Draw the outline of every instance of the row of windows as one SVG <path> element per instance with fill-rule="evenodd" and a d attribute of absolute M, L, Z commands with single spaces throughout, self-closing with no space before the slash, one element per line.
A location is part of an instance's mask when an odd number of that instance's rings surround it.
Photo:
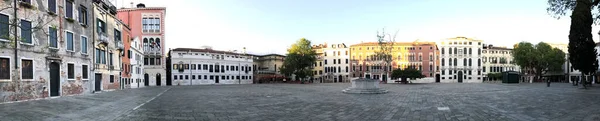
<path fill-rule="evenodd" d="M 457 72 L 459 71 L 456 70 L 448 70 L 448 75 L 452 75 L 454 73 L 455 74 L 459 74 Z M 465 72 L 465 75 L 472 75 L 472 71 L 462 71 Z M 445 75 L 446 70 L 442 70 L 441 73 L 441 75 Z M 481 75 L 481 71 L 477 71 L 477 75 Z"/>
<path fill-rule="evenodd" d="M 403 50 L 401 49 L 408 50 L 417 50 L 417 49 L 418 48 L 418 50 L 423 50 L 422 49 L 422 47 L 397 47 L 393 47 L 392 50 Z M 375 47 L 365 47 L 366 50 L 375 50 Z M 433 50 L 433 46 L 429 46 L 429 50 Z M 362 47 L 358 47 L 358 50 L 362 50 Z M 357 48 L 352 48 L 352 50 L 354 50 Z"/>
<path fill-rule="evenodd" d="M 464 76 L 463 80 L 464 79 L 469 79 L 469 80 L 473 78 L 471 77 Z M 452 77 L 448 77 L 448 79 L 458 79 L 457 78 L 455 74 L 454 78 Z M 477 80 L 480 80 L 481 78 L 482 77 L 477 77 Z M 441 77 L 441 79 L 447 79 L 445 77 Z"/>
<path fill-rule="evenodd" d="M 173 64 L 172 68 L 174 69 L 172 70 L 207 70 L 210 72 L 216 72 L 235 71 L 252 71 L 252 67 L 248 66 L 243 66 L 225 65 L 218 65 L 200 64 Z M 275 66 L 276 68 L 276 65 Z"/>
<path fill-rule="evenodd" d="M 67 44 L 66 50 L 70 52 L 76 52 L 75 48 L 75 44 L 76 38 L 79 38 L 80 43 L 80 47 L 81 47 L 79 51 L 83 54 L 87 54 L 88 43 L 88 38 L 85 36 L 75 37 L 73 32 L 69 31 L 65 31 L 65 36 L 66 46 Z M 32 45 L 33 45 L 33 29 L 34 29 L 31 22 L 27 20 L 21 20 L 20 23 L 20 42 L 25 44 Z M 0 39 L 3 39 L 3 41 L 6 41 L 10 39 L 10 35 L 9 20 L 9 16 L 2 14 L 0 14 Z M 54 49 L 58 49 L 58 33 L 56 28 L 54 27 L 48 27 L 48 45 L 49 47 Z"/>
<path fill-rule="evenodd" d="M 176 80 L 190 79 L 189 77 L 191 76 L 191 79 L 209 79 L 211 80 L 218 79 L 220 77 L 225 80 L 232 79 L 252 79 L 252 76 L 228 76 L 220 75 L 222 76 L 217 75 L 173 75 L 173 79 Z"/>
<path fill-rule="evenodd" d="M 449 49 L 448 47 L 448 54 L 458 54 L 462 52 L 464 54 L 472 54 L 472 48 L 463 48 L 459 49 L 456 47 L 452 48 L 451 46 Z M 445 52 L 446 48 L 442 48 L 441 50 L 441 54 L 445 54 Z M 481 49 L 478 48 L 477 50 L 479 55 L 481 55 Z"/>
<path fill-rule="evenodd" d="M 33 68 L 34 64 L 34 61 L 30 59 L 21 59 L 20 64 L 21 62 L 21 79 L 33 79 L 34 77 L 34 72 Z M 10 67 L 10 58 L 0 58 L 0 79 L 10 79 L 11 72 Z M 75 79 L 75 64 L 71 63 L 67 63 L 67 79 L 71 80 Z M 85 80 L 89 78 L 88 74 L 89 70 L 88 65 L 81 65 L 82 80 L 83 79 Z"/>
<path fill-rule="evenodd" d="M 145 17 L 143 18 L 142 19 L 142 26 L 143 32 L 160 32 L 160 18 L 155 18 Z"/>
<path fill-rule="evenodd" d="M 449 44 L 447 45 L 472 45 L 473 43 L 472 42 L 460 41 L 451 41 L 447 43 Z M 478 45 L 481 45 L 481 42 L 478 42 Z M 442 44 L 444 44 L 447 42 L 442 42 Z"/>
<path fill-rule="evenodd" d="M 331 55 L 336 56 L 336 53 L 338 57 L 339 56 L 341 55 L 341 52 L 339 51 L 335 51 L 331 52 L 334 53 Z M 345 51 L 345 55 L 348 55 L 348 51 Z M 327 56 L 327 52 L 324 52 L 324 56 Z"/>
<path fill-rule="evenodd" d="M 152 58 L 144 57 L 144 65 L 161 65 L 161 58 Z"/>
<path fill-rule="evenodd" d="M 451 59 L 453 58 L 449 58 L 448 61 L 448 65 L 451 66 L 458 66 L 457 59 L 458 58 Z M 472 66 L 472 59 L 470 58 L 469 57 L 468 62 L 466 58 L 463 58 L 463 66 Z M 441 61 L 441 66 L 445 66 L 446 60 L 445 62 L 445 58 L 442 58 Z M 478 59 L 478 64 L 476 65 L 481 66 L 481 59 Z"/>
<path fill-rule="evenodd" d="M 410 61 L 416 61 L 417 59 L 415 55 L 415 53 L 407 53 L 403 55 L 399 55 L 396 57 L 391 59 L 403 60 L 401 59 L 405 58 L 403 59 L 408 59 Z M 381 60 L 384 58 L 381 58 L 375 55 L 371 55 L 363 57 L 367 60 Z M 418 53 L 418 61 L 423 61 L 423 58 L 422 53 Z M 430 51 L 429 56 L 429 61 L 433 61 L 434 58 L 432 53 Z M 362 60 L 363 58 L 362 56 L 358 56 L 359 58 L 357 59 Z M 356 59 L 356 57 L 354 56 L 352 56 L 351 59 Z"/>
<path fill-rule="evenodd" d="M 338 66 L 337 68 L 335 67 L 325 67 L 324 69 L 325 73 L 329 73 L 330 72 L 335 73 L 342 72 L 341 67 Z M 345 68 L 345 72 L 348 72 L 349 70 L 347 65 Z"/>
<path fill-rule="evenodd" d="M 333 64 L 342 64 L 341 59 L 331 59 L 333 60 Z M 349 63 L 349 59 L 345 59 L 345 64 L 348 64 Z M 328 62 L 326 58 L 324 61 L 325 66 L 326 65 L 327 65 Z M 316 66 L 316 62 L 314 65 Z"/>
<path fill-rule="evenodd" d="M 106 56 L 106 52 L 107 51 L 103 50 L 96 48 L 96 61 L 94 61 L 98 64 L 107 64 Z M 108 65 L 113 65 L 113 53 L 109 53 L 108 56 L 109 60 L 108 58 Z"/>

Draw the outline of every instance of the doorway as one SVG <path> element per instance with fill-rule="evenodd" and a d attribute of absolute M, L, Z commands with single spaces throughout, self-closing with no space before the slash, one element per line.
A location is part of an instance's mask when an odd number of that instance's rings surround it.
<path fill-rule="evenodd" d="M 144 75 L 144 86 L 149 86 L 149 76 L 146 72 Z"/>
<path fill-rule="evenodd" d="M 382 75 L 382 80 L 385 84 L 387 81 L 387 75 Z"/>
<path fill-rule="evenodd" d="M 338 82 L 343 82 L 343 78 L 342 75 L 339 75 L 338 78 Z"/>
<path fill-rule="evenodd" d="M 464 79 L 463 72 L 462 71 L 458 71 L 458 77 L 457 75 L 458 79 L 458 82 L 461 83 L 463 82 L 463 77 Z"/>
<path fill-rule="evenodd" d="M 50 96 L 59 96 L 60 84 L 60 66 L 57 62 L 53 62 L 51 63 L 50 64 Z"/>
<path fill-rule="evenodd" d="M 156 82 L 157 86 L 161 86 L 161 76 L 159 72 L 156 76 Z"/>
<path fill-rule="evenodd" d="M 215 83 L 219 83 L 219 80 L 220 76 L 216 76 L 215 81 Z"/>
<path fill-rule="evenodd" d="M 436 75 L 435 80 L 435 82 L 438 83 L 440 83 L 440 74 L 436 74 L 435 77 Z"/>
<path fill-rule="evenodd" d="M 97 73 L 96 75 L 95 73 L 95 91 L 101 91 L 101 86 L 102 78 L 102 74 Z"/>

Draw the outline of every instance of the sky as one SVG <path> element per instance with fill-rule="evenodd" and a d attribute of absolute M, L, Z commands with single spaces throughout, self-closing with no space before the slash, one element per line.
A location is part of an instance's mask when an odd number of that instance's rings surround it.
<path fill-rule="evenodd" d="M 535 43 L 542 41 L 552 43 L 568 43 L 570 19 L 567 15 L 559 19 L 551 17 L 546 10 L 548 0 L 506 0 L 502 1 L 482 0 L 339 0 L 111 0 L 119 7 L 131 7 L 131 2 L 135 4 L 143 3 L 148 7 L 166 7 L 165 30 L 166 48 L 199 48 L 203 46 L 210 46 L 218 50 L 236 50 L 241 51 L 245 47 L 248 54 L 285 54 L 287 48 L 301 38 L 306 38 L 314 44 L 331 44 L 344 43 L 348 46 L 362 42 L 373 42 L 377 40 L 377 32 L 383 29 L 388 33 L 392 34 L 396 33 L 396 42 L 411 42 L 418 39 L 422 41 L 440 41 L 447 38 L 461 36 L 483 40 L 487 44 L 511 47 L 518 42 L 525 41 Z M 594 41 L 598 42 L 598 26 L 593 26 Z"/>

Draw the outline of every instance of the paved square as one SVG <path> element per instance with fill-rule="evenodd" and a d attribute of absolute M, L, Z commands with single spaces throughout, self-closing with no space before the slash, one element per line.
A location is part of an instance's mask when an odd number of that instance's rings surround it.
<path fill-rule="evenodd" d="M 5 104 L 0 104 L 0 120 L 138 120 L 142 121 L 153 120 L 200 120 L 213 121 L 230 120 L 269 121 L 324 120 L 361 121 L 368 120 L 445 121 L 449 120 L 492 121 L 518 120 L 529 121 L 540 121 L 553 120 L 558 121 L 575 120 L 600 121 L 600 105 L 596 104 L 600 99 L 600 86 L 596 85 L 590 89 L 585 90 L 563 83 L 555 83 L 550 87 L 545 87 L 545 84 L 412 84 L 408 85 L 394 84 L 383 84 L 382 88 L 388 89 L 390 93 L 374 95 L 348 94 L 340 92 L 351 84 L 344 84 L 274 84 L 232 85 L 181 86 L 157 87 L 124 90 L 91 95 L 74 96 L 51 99 Z"/>

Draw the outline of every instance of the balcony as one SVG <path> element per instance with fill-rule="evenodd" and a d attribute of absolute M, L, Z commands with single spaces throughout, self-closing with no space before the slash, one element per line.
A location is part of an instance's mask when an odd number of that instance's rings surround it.
<path fill-rule="evenodd" d="M 102 32 L 98 32 L 98 36 L 99 40 L 98 38 L 99 44 L 106 44 L 104 45 L 108 44 L 109 40 L 108 36 L 106 36 L 108 35 Z"/>
<path fill-rule="evenodd" d="M 115 41 L 115 47 L 119 50 L 124 50 L 124 46 L 123 41 Z"/>
<path fill-rule="evenodd" d="M 149 49 L 148 49 L 144 51 L 144 55 L 155 56 L 162 56 L 162 54 L 161 49 L 157 48 L 151 48 Z"/>

